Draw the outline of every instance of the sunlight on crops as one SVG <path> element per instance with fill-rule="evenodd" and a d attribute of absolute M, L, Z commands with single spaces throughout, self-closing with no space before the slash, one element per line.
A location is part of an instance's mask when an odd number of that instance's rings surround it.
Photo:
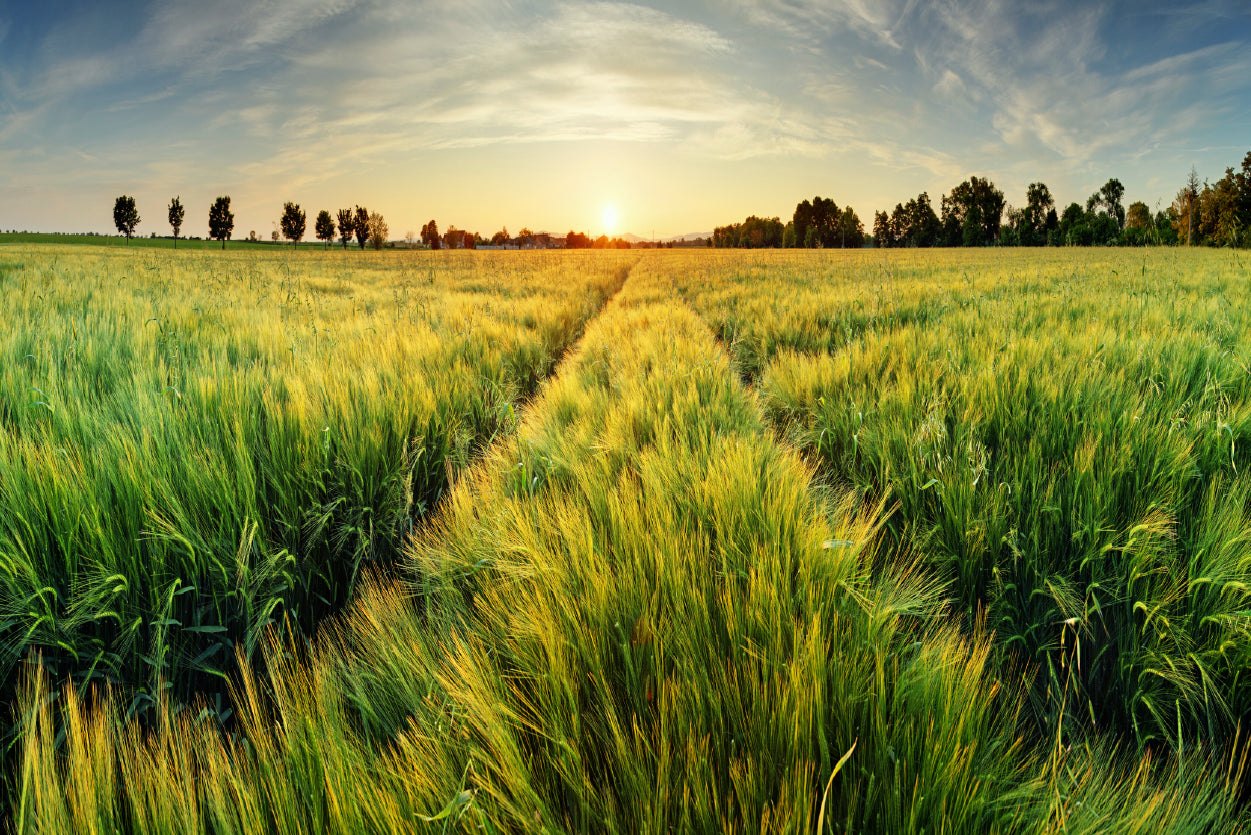
<path fill-rule="evenodd" d="M 762 404 L 772 423 L 816 462 L 824 478 L 892 501 L 889 538 L 915 547 L 945 580 L 969 624 L 984 610 L 1004 650 L 1036 665 L 1035 712 L 1048 733 L 1071 737 L 1089 729 L 1113 729 L 1143 744 L 1161 739 L 1177 750 L 1199 740 L 1224 741 L 1251 710 L 1246 674 L 1251 663 L 1251 518 L 1247 502 L 1251 494 L 1251 316 L 1247 312 L 1248 274 L 1237 253 L 1119 250 L 1078 255 L 1048 250 L 1007 259 L 941 252 L 826 261 L 822 271 L 766 261 L 681 282 L 684 293 L 727 342 L 743 373 L 760 384 Z"/>
<path fill-rule="evenodd" d="M 390 559 L 402 538 L 441 495 L 449 480 L 511 417 L 624 276 L 622 262 L 475 257 L 426 262 L 364 259 L 347 254 L 239 254 L 8 248 L 0 265 L 0 302 L 7 327 L 0 338 L 0 544 L 4 570 L 0 577 L 0 678 L 11 680 L 14 665 L 33 650 L 56 676 L 126 685 L 133 711 L 146 708 L 169 687 L 182 698 L 223 685 L 237 645 L 251 653 L 266 626 L 288 615 L 307 632 L 322 613 L 345 603 L 363 564 Z"/>
<path fill-rule="evenodd" d="M 724 252 L 186 255 L 0 248 L 4 317 L 19 326 L 0 337 L 0 532 L 8 699 L 16 705 L 8 811 L 16 831 L 241 832 L 479 831 L 1214 832 L 1247 824 L 1238 789 L 1244 775 L 1249 586 L 1247 272 L 1222 252 Z"/>

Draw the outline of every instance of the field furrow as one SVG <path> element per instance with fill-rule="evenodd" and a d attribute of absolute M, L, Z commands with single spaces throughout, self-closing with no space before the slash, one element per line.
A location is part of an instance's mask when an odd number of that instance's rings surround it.
<path fill-rule="evenodd" d="M 309 643 L 270 633 L 264 679 L 243 663 L 233 735 L 189 713 L 168 713 L 148 732 L 124 717 L 124 705 L 106 694 L 88 706 L 38 673 L 23 694 L 24 733 L 14 790 L 17 831 L 405 832 L 423 828 L 502 832 L 837 831 L 1069 832 L 1229 830 L 1236 815 L 1224 765 L 1193 756 L 1160 765 L 1126 763 L 1098 738 L 1076 746 L 1025 734 L 1023 684 L 995 668 L 989 631 L 952 624 L 942 583 L 905 548 L 878 541 L 884 509 L 857 492 L 823 486 L 797 452 L 779 438 L 708 326 L 675 296 L 684 263 L 648 257 L 585 334 L 509 436 L 497 439 L 403 551 L 407 583 L 374 576 L 344 613 Z"/>
<path fill-rule="evenodd" d="M 942 254 L 895 253 L 842 260 L 841 270 L 790 272 L 784 258 L 770 263 L 783 290 L 760 280 L 752 270 L 722 270 L 723 279 L 684 282 L 688 297 L 721 334 L 729 330 L 740 366 L 757 382 L 769 422 L 816 463 L 825 479 L 886 500 L 893 508 L 883 533 L 891 542 L 911 545 L 950 587 L 967 624 L 985 616 L 1004 651 L 1033 670 L 1032 713 L 1046 735 L 1076 740 L 1089 731 L 1111 731 L 1137 745 L 1224 744 L 1251 716 L 1251 618 L 1251 482 L 1251 351 L 1245 273 L 1229 253 L 1120 252 L 1083 260 L 1080 271 L 1066 254 L 994 255 L 999 265 L 962 263 L 967 271 L 945 267 Z"/>
<path fill-rule="evenodd" d="M 164 697 L 183 702 L 200 693 L 223 693 L 238 651 L 251 658 L 268 625 L 286 622 L 305 634 L 349 599 L 363 569 L 393 561 L 400 543 L 498 432 L 512 428 L 516 406 L 529 397 L 626 278 L 629 259 L 502 259 L 465 253 L 433 263 L 361 260 L 352 253 L 269 255 L 18 249 L 6 250 L 9 267 L 0 276 L 0 358 L 0 679 L 9 698 L 21 663 L 35 659 L 54 680 L 123 687 L 129 713 L 145 713 Z M 227 702 L 214 702 L 213 711 L 229 713 Z"/>

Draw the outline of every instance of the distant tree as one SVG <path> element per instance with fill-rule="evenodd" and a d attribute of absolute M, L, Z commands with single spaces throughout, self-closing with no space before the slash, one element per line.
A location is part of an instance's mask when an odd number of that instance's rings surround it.
<path fill-rule="evenodd" d="M 368 227 L 369 241 L 375 250 L 380 250 L 385 244 L 387 240 L 389 230 L 383 216 L 377 212 L 371 212 L 368 217 Z"/>
<path fill-rule="evenodd" d="M 507 245 L 510 240 L 510 236 L 506 227 L 504 227 L 492 236 L 491 243 L 494 246 L 500 246 Z"/>
<path fill-rule="evenodd" d="M 1100 189 L 1101 202 L 1109 215 L 1117 221 L 1118 231 L 1124 228 L 1126 214 L 1123 204 L 1125 189 L 1119 179 L 1112 178 Z"/>
<path fill-rule="evenodd" d="M 209 217 L 209 224 L 210 238 L 221 241 L 224 250 L 226 241 L 230 239 L 234 224 L 234 215 L 230 210 L 230 196 L 218 196 L 210 208 Z"/>
<path fill-rule="evenodd" d="M 1107 184 L 1090 196 L 1086 202 L 1086 210 L 1083 227 L 1078 227 L 1079 237 L 1073 241 L 1085 245 L 1113 245 L 1121 242 L 1121 233 L 1124 223 L 1125 212 L 1122 202 L 1124 190 L 1118 179 L 1110 179 Z"/>
<path fill-rule="evenodd" d="M 1049 230 L 1054 227 L 1051 222 L 1056 219 L 1054 199 L 1046 185 L 1040 182 L 1030 183 L 1027 189 L 1027 199 L 1025 207 L 1020 211 L 1017 224 L 1013 224 L 1021 245 L 1030 246 L 1039 246 L 1047 244 Z"/>
<path fill-rule="evenodd" d="M 335 223 L 329 211 L 324 209 L 319 212 L 315 222 L 315 233 L 317 238 L 325 242 L 327 250 L 335 235 Z"/>
<path fill-rule="evenodd" d="M 883 248 L 904 246 L 911 247 L 931 247 L 938 244 L 942 235 L 942 225 L 933 209 L 927 192 L 923 192 L 905 204 L 897 204 L 891 214 L 880 213 L 884 216 L 880 219 L 875 216 L 875 226 L 874 237 L 875 245 Z M 879 243 L 879 237 L 884 239 Z"/>
<path fill-rule="evenodd" d="M 353 225 L 355 238 L 360 248 L 364 249 L 369 237 L 369 229 L 368 227 L 370 212 L 366 209 L 358 205 L 354 208 Z"/>
<path fill-rule="evenodd" d="M 441 249 L 441 240 L 436 222 L 432 219 L 422 227 L 421 234 L 421 239 L 424 245 L 428 246 L 431 250 L 437 250 Z"/>
<path fill-rule="evenodd" d="M 998 245 L 1005 247 L 1015 247 L 1021 245 L 1022 232 L 1025 231 L 1024 209 L 1017 209 L 1008 204 L 1005 210 L 1006 222 L 1001 225 L 998 236 Z"/>
<path fill-rule="evenodd" d="M 751 215 L 744 222 L 732 224 L 714 229 L 713 238 L 715 246 L 725 248 L 776 248 L 784 246 L 785 228 L 778 217 L 764 218 Z"/>
<path fill-rule="evenodd" d="M 534 241 L 534 233 L 527 227 L 523 227 L 517 235 L 517 241 L 519 245 L 523 247 L 533 245 Z"/>
<path fill-rule="evenodd" d="M 416 239 L 416 235 L 413 230 L 409 229 L 405 234 L 405 242 L 408 247 L 412 247 Z"/>
<path fill-rule="evenodd" d="M 567 235 L 565 245 L 567 249 L 582 249 L 591 248 L 592 242 L 587 234 L 577 233 L 571 230 Z"/>
<path fill-rule="evenodd" d="M 116 198 L 113 212 L 115 225 L 119 232 L 126 237 L 128 244 L 140 221 L 135 200 L 132 196 L 123 195 Z"/>
<path fill-rule="evenodd" d="M 337 211 L 337 230 L 342 242 L 343 248 L 346 250 L 355 233 L 355 223 L 353 211 L 350 209 L 341 209 Z"/>
<path fill-rule="evenodd" d="M 891 228 L 890 217 L 885 211 L 875 211 L 873 231 L 874 245 L 877 248 L 890 248 L 894 246 L 894 238 Z M 902 209 L 897 203 L 897 209 Z"/>
<path fill-rule="evenodd" d="M 1122 243 L 1126 245 L 1139 246 L 1158 241 L 1158 237 L 1155 233 L 1153 216 L 1146 204 L 1140 201 L 1136 201 L 1128 206 L 1126 224 L 1122 234 Z"/>
<path fill-rule="evenodd" d="M 592 243 L 592 249 L 631 249 L 630 243 L 619 238 L 615 238 L 609 239 L 606 235 L 602 235 Z"/>
<path fill-rule="evenodd" d="M 968 209 L 965 215 L 962 232 L 962 247 L 975 247 L 983 245 L 985 241 L 985 230 L 982 219 L 981 206 L 975 201 Z"/>
<path fill-rule="evenodd" d="M 832 198 L 824 198 L 817 196 L 811 201 L 805 200 L 797 205 L 792 217 L 797 242 L 802 241 L 806 248 L 820 247 L 829 248 L 838 246 L 840 235 L 839 226 L 841 211 Z"/>
<path fill-rule="evenodd" d="M 445 248 L 451 249 L 460 248 L 463 243 L 463 234 L 454 225 L 450 225 L 441 237 Z"/>
<path fill-rule="evenodd" d="M 1251 228 L 1251 152 L 1248 152 L 1242 161 L 1240 170 L 1233 175 L 1238 195 L 1238 210 L 1240 222 L 1244 230 Z"/>
<path fill-rule="evenodd" d="M 299 205 L 291 202 L 285 202 L 280 224 L 283 236 L 293 242 L 293 246 L 298 247 L 298 243 L 304 236 L 306 229 L 306 215 Z"/>
<path fill-rule="evenodd" d="M 1173 223 L 1178 235 L 1179 240 L 1184 239 L 1188 247 L 1194 244 L 1196 227 L 1195 220 L 1200 195 L 1199 182 L 1195 168 L 1193 166 L 1184 185 L 1179 191 L 1172 205 Z"/>
<path fill-rule="evenodd" d="M 999 233 L 1006 202 L 1002 191 L 998 190 L 991 181 L 974 176 L 952 189 L 950 194 L 942 198 L 942 222 L 944 243 L 949 246 L 980 245 L 993 242 Z M 967 219 L 975 207 L 980 230 L 967 231 Z M 966 241 L 977 241 L 973 245 Z"/>
<path fill-rule="evenodd" d="M 1237 177 L 1232 168 L 1227 168 L 1225 176 L 1214 184 L 1206 185 L 1200 197 L 1197 218 L 1201 225 L 1203 236 L 1210 245 L 1237 246 L 1241 243 L 1243 227 L 1239 212 L 1239 197 Z"/>
<path fill-rule="evenodd" d="M 1067 207 L 1059 221 L 1057 230 L 1058 243 L 1064 245 L 1080 245 L 1080 240 L 1088 231 L 1085 221 L 1087 215 L 1080 204 L 1074 202 Z"/>
<path fill-rule="evenodd" d="M 1126 229 L 1149 229 L 1152 225 L 1152 217 L 1149 209 L 1146 204 L 1140 201 L 1137 201 L 1129 205 L 1127 214 L 1126 225 Z"/>
<path fill-rule="evenodd" d="M 934 210 L 927 192 L 922 192 L 916 200 L 916 207 L 913 214 L 913 220 L 916 230 L 916 245 L 920 247 L 930 247 L 937 246 L 941 234 L 942 226 L 937 214 Z"/>
<path fill-rule="evenodd" d="M 1157 212 L 1154 223 L 1153 234 L 1161 245 L 1176 246 L 1180 241 L 1171 207 Z"/>
<path fill-rule="evenodd" d="M 177 196 L 171 200 L 168 209 L 168 220 L 173 232 L 174 244 L 176 249 L 178 236 L 185 217 L 185 210 L 179 196 Z"/>
<path fill-rule="evenodd" d="M 839 219 L 839 246 L 846 248 L 859 248 L 863 246 L 864 240 L 864 226 L 852 208 L 849 206 L 844 208 Z"/>
<path fill-rule="evenodd" d="M 1119 242 L 1120 230 L 1115 216 L 1105 211 L 1102 211 L 1088 218 L 1088 222 L 1091 233 L 1090 244 L 1095 245 L 1114 245 Z"/>

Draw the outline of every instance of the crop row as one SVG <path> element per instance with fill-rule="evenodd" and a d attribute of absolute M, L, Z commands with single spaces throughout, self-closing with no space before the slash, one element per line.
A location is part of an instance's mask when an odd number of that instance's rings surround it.
<path fill-rule="evenodd" d="M 531 395 L 587 321 L 624 280 L 626 265 L 614 259 L 511 262 L 486 257 L 451 259 L 422 269 L 349 266 L 324 255 L 303 259 L 294 273 L 283 256 L 181 254 L 10 248 L 0 278 L 0 382 L 0 679 L 9 698 L 23 660 L 38 661 L 56 681 L 105 682 L 125 688 L 128 713 L 144 712 L 164 696 L 183 701 L 198 693 L 223 693 L 238 650 L 251 657 L 267 625 L 286 619 L 303 633 L 347 601 L 364 566 L 393 559 L 399 542 L 494 434 L 511 423 L 515 403 Z"/>
<path fill-rule="evenodd" d="M 1071 740 L 1090 730 L 1110 729 L 1142 745 L 1163 742 L 1180 751 L 1197 741 L 1222 742 L 1251 717 L 1251 480 L 1251 359 L 1245 278 L 1235 255 L 1217 253 L 1156 253 L 988 255 L 983 263 L 910 253 L 830 262 L 825 273 L 790 269 L 784 261 L 756 262 L 776 280 L 766 285 L 749 268 L 682 284 L 691 300 L 730 346 L 744 374 L 757 383 L 769 421 L 819 465 L 823 477 L 891 503 L 885 535 L 914 549 L 946 581 L 970 625 L 984 613 L 1002 648 L 1034 670 L 1033 713 L 1047 733 Z"/>
<path fill-rule="evenodd" d="M 14 786 L 16 831 L 406 832 L 422 828 L 516 831 L 655 832 L 680 831 L 1216 831 L 1232 826 L 1235 765 L 1188 755 L 1168 765 L 1123 767 L 1113 748 L 1094 740 L 1072 747 L 1022 734 L 1022 684 L 995 669 L 987 631 L 964 631 L 948 617 L 942 585 L 906 554 L 877 544 L 882 508 L 849 491 L 823 487 L 798 454 L 777 438 L 707 326 L 672 295 L 684 264 L 645 258 L 511 434 L 499 437 L 404 550 L 405 585 L 378 576 L 311 644 L 274 635 L 266 645 L 264 679 L 242 664 L 235 732 L 168 710 L 147 734 L 107 694 L 86 705 L 70 690 L 55 704 L 49 679 L 40 671 L 24 690 L 22 756 Z"/>

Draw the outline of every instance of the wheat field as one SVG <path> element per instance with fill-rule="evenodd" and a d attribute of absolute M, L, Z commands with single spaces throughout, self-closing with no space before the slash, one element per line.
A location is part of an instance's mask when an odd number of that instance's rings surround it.
<path fill-rule="evenodd" d="M 7 705 L 4 813 L 13 832 L 1223 832 L 1244 829 L 1251 616 L 1251 386 L 1247 266 L 1228 250 L 473 253 L 209 252 L 17 245 L 0 253 L 0 673 Z"/>

